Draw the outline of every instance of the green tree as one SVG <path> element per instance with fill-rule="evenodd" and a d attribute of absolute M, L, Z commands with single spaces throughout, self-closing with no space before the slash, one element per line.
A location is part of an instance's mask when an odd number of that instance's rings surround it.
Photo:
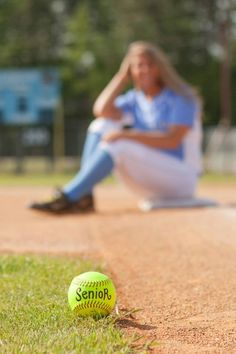
<path fill-rule="evenodd" d="M 57 6 L 55 1 L 39 0 L 34 1 L 30 0 L 19 1 L 15 0 L 1 1 L 0 21 L 1 35 L 0 42 L 1 48 L 0 63 L 2 67 L 11 66 L 15 66 L 19 67 L 26 66 L 50 65 L 58 62 L 60 52 L 61 44 L 63 8 L 63 4 L 61 2 L 61 9 Z"/>
<path fill-rule="evenodd" d="M 95 0 L 0 0 L 0 28 L 1 32 L 0 43 L 1 47 L 0 60 L 1 67 L 31 67 L 56 65 L 61 69 L 65 102 L 65 110 L 67 118 L 91 116 L 91 110 L 92 102 L 100 91 L 106 84 L 117 70 L 128 44 L 135 40 L 141 39 L 153 42 L 161 46 L 169 55 L 173 63 L 184 78 L 198 87 L 204 98 L 205 104 L 205 124 L 214 124 L 220 119 L 219 88 L 219 70 L 222 57 L 222 48 L 219 38 L 219 26 L 222 20 L 222 14 L 225 10 L 224 5 L 228 9 L 229 19 L 232 77 L 232 93 L 235 89 L 236 81 L 236 0 L 138 0 Z M 233 117 L 236 117 L 236 102 L 233 102 Z"/>

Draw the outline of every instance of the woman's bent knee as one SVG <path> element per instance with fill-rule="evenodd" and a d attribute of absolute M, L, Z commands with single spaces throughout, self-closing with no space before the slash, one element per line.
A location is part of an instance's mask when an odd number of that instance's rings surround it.
<path fill-rule="evenodd" d="M 95 133 L 103 135 L 103 134 L 119 129 L 121 129 L 121 122 L 119 121 L 107 118 L 99 117 L 92 121 L 89 126 L 88 131 L 92 133 Z"/>

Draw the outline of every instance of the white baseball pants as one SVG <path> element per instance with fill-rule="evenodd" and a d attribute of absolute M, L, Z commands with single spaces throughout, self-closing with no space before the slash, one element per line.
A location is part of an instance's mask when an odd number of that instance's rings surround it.
<path fill-rule="evenodd" d="M 193 169 L 184 162 L 161 151 L 127 139 L 122 139 L 109 143 L 101 142 L 101 147 L 108 151 L 115 163 L 115 173 L 130 189 L 143 198 L 168 199 L 191 198 L 194 196 L 197 180 L 197 174 Z M 89 125 L 89 131 L 99 133 L 103 135 L 109 132 L 122 128 L 123 122 L 105 118 L 98 118 Z"/>

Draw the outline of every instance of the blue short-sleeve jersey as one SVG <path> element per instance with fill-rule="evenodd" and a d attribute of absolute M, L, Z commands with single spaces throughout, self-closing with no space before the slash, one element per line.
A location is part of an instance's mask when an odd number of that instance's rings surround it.
<path fill-rule="evenodd" d="M 180 95 L 168 88 L 166 88 L 159 94 L 155 96 L 152 100 L 148 100 L 143 92 L 135 89 L 130 90 L 126 93 L 117 97 L 115 101 L 116 107 L 120 109 L 123 113 L 128 115 L 132 118 L 133 128 L 145 131 L 155 131 L 166 132 L 172 127 L 170 126 L 183 125 L 192 128 L 196 118 L 198 110 L 198 103 Z M 177 158 L 184 159 L 184 148 L 183 143 L 180 143 L 178 147 L 173 149 L 162 149 L 162 151 L 172 155 Z"/>

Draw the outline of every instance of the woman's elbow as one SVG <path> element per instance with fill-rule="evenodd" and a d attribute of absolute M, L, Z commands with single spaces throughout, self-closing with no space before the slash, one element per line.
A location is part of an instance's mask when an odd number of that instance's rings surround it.
<path fill-rule="evenodd" d="M 100 111 L 94 108 L 93 108 L 92 112 L 94 117 L 96 117 L 96 118 L 100 116 L 101 116 Z"/>
<path fill-rule="evenodd" d="M 98 104 L 97 105 L 95 101 L 95 105 L 94 103 L 92 110 L 93 114 L 95 117 L 99 117 L 102 116 L 103 112 L 101 108 Z"/>

